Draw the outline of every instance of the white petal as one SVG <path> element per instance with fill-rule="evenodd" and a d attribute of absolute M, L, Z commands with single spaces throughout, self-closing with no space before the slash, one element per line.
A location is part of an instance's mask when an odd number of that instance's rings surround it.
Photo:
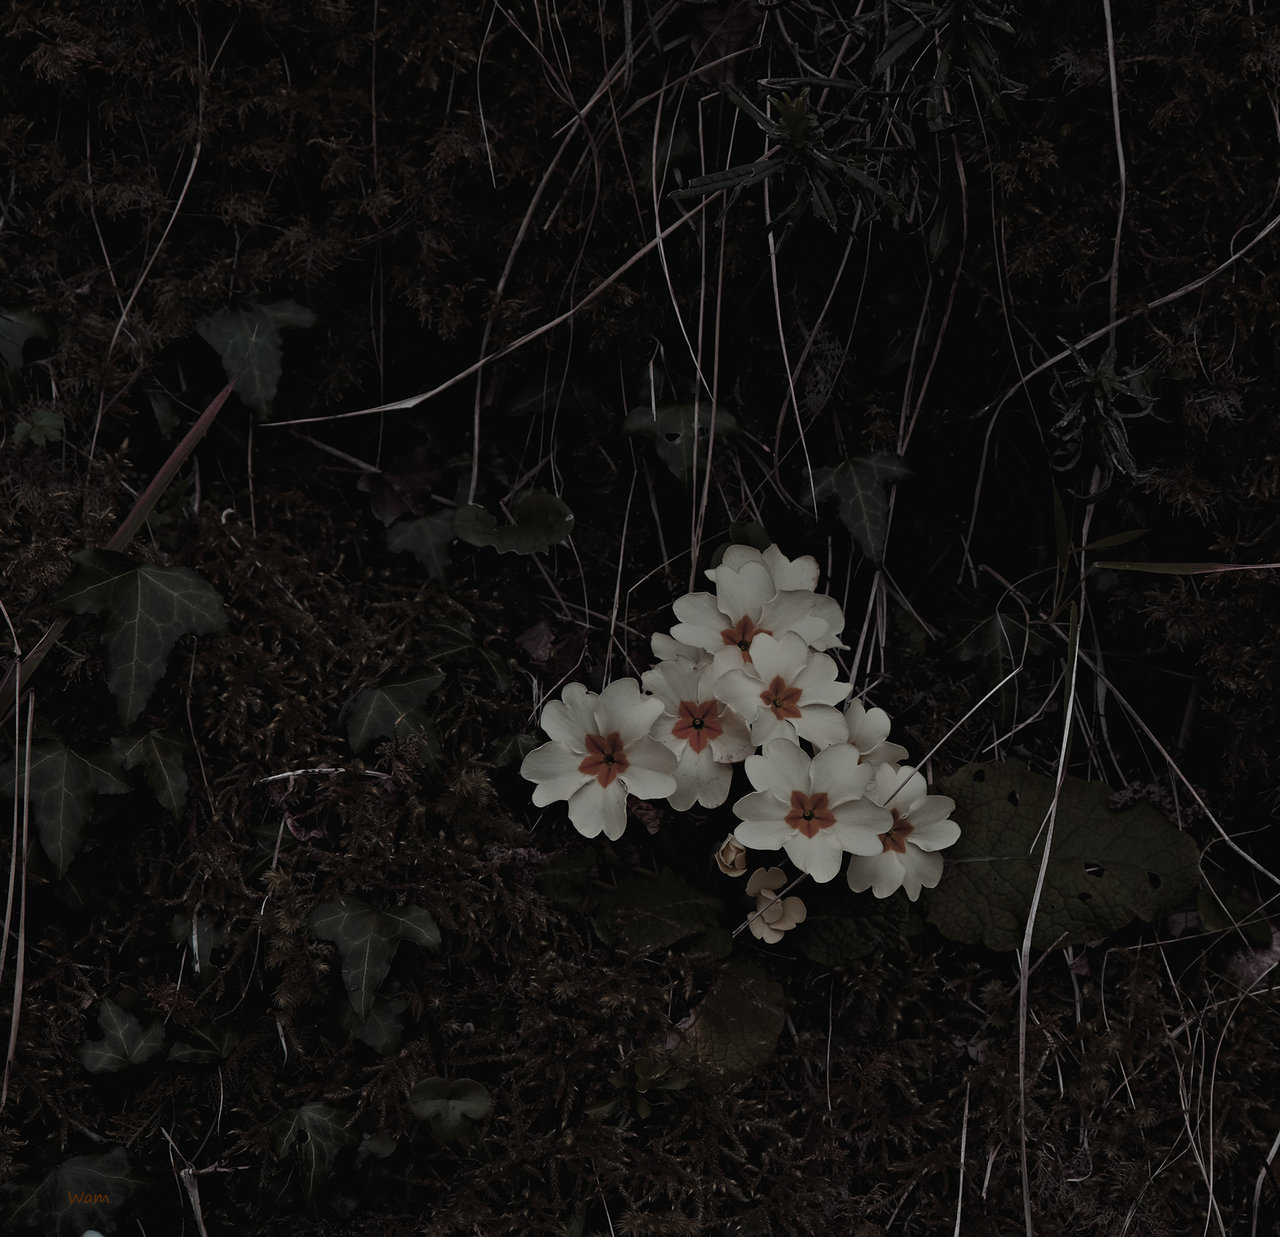
<path fill-rule="evenodd" d="M 770 685 L 775 677 L 781 677 L 789 687 L 806 665 L 809 654 L 808 648 L 794 632 L 786 632 L 781 639 L 765 633 L 756 636 L 751 645 L 752 668 L 762 684 Z"/>
<path fill-rule="evenodd" d="M 749 616 L 754 622 L 759 619 L 764 608 L 774 597 L 777 591 L 766 567 L 760 562 L 750 562 L 735 570 L 723 568 L 717 570 L 716 593 L 719 609 L 730 616 L 731 622 L 726 626 L 732 626 L 745 616 Z"/>
<path fill-rule="evenodd" d="M 779 590 L 794 590 L 811 591 L 815 589 L 819 578 L 819 567 L 813 556 L 803 556 L 794 560 L 787 559 L 775 545 L 771 545 L 762 553 L 763 560 Z"/>
<path fill-rule="evenodd" d="M 910 841 L 921 850 L 933 852 L 952 846 L 961 834 L 960 826 L 949 819 L 918 824 L 914 813 L 911 818 L 912 830 Z"/>
<path fill-rule="evenodd" d="M 696 647 L 680 642 L 668 634 L 655 632 L 651 638 L 651 646 L 654 656 L 661 661 L 669 661 L 678 659 L 697 660 L 704 651 Z"/>
<path fill-rule="evenodd" d="M 630 766 L 619 777 L 629 791 L 641 799 L 652 799 L 666 798 L 676 790 L 676 780 L 673 775 L 677 764 L 677 755 L 667 747 L 653 739 L 643 738 L 626 745 L 625 753 Z"/>
<path fill-rule="evenodd" d="M 745 668 L 726 672 L 714 684 L 715 698 L 727 705 L 746 722 L 752 721 L 764 706 L 762 697 L 763 683 Z"/>
<path fill-rule="evenodd" d="M 947 796 L 937 795 L 926 795 L 913 804 L 910 813 L 911 823 L 918 828 L 923 828 L 946 821 L 955 809 L 955 801 Z"/>
<path fill-rule="evenodd" d="M 859 762 L 857 749 L 845 743 L 837 743 L 827 747 L 812 758 L 811 773 L 814 789 L 828 793 L 830 805 L 837 805 L 860 798 L 866 792 L 872 776 L 872 769 Z"/>
<path fill-rule="evenodd" d="M 551 701 L 544 709 L 541 720 L 542 727 L 553 740 L 574 746 L 580 753 L 585 754 L 584 735 L 595 732 L 595 718 L 594 707 L 598 697 L 580 683 L 573 682 L 566 685 L 562 693 L 562 701 Z"/>
<path fill-rule="evenodd" d="M 881 805 L 888 805 L 901 816 L 908 816 L 914 804 L 919 802 L 927 795 L 927 784 L 924 778 L 910 766 L 897 766 L 880 764 L 875 767 L 874 781 L 868 791 L 868 796 Z"/>
<path fill-rule="evenodd" d="M 824 654 L 811 652 L 806 648 L 807 658 L 795 676 L 788 682 L 801 689 L 804 701 L 832 705 L 841 704 L 846 699 L 851 686 L 850 682 L 838 681 L 839 668 L 833 659 Z M 841 713 L 841 723 L 846 729 L 844 715 Z"/>
<path fill-rule="evenodd" d="M 810 759 L 797 745 L 781 739 L 766 746 L 763 754 L 748 757 L 744 765 L 751 784 L 758 790 L 770 792 L 784 806 L 783 813 L 790 808 L 792 791 L 800 790 L 806 793 L 810 790 Z"/>
<path fill-rule="evenodd" d="M 840 805 L 832 809 L 837 822 L 828 828 L 838 839 L 843 849 L 851 854 L 873 855 L 883 848 L 880 835 L 891 828 L 893 821 L 890 813 L 878 807 L 865 798 Z"/>
<path fill-rule="evenodd" d="M 831 836 L 833 829 L 822 829 L 811 839 L 795 830 L 788 829 L 789 836 L 783 844 L 783 849 L 795 866 L 810 874 L 817 883 L 829 882 L 839 873 L 843 858 L 843 852 L 838 840 Z"/>
<path fill-rule="evenodd" d="M 802 703 L 800 707 L 801 717 L 797 719 L 788 719 L 797 734 L 813 744 L 816 748 L 825 749 L 833 745 L 848 746 L 844 742 L 846 732 L 843 718 L 839 711 L 828 704 L 812 704 Z"/>
<path fill-rule="evenodd" d="M 601 694 L 595 708 L 596 721 L 600 728 L 597 733 L 604 735 L 617 732 L 625 748 L 629 748 L 635 740 L 647 735 L 664 708 L 661 699 L 644 696 L 637 681 L 630 678 L 623 678 L 610 683 Z"/>
<path fill-rule="evenodd" d="M 536 783 L 532 797 L 535 806 L 542 807 L 561 799 L 567 799 L 591 779 L 591 775 L 580 772 L 579 766 L 583 758 L 562 745 L 553 742 L 542 745 L 526 755 L 521 766 L 521 775 Z"/>
<path fill-rule="evenodd" d="M 686 744 L 674 774 L 678 789 L 667 798 L 671 806 L 679 811 L 688 810 L 695 801 L 708 808 L 719 807 L 728 797 L 732 779 L 732 770 L 728 764 L 717 763 L 708 747 L 697 754 Z"/>
<path fill-rule="evenodd" d="M 761 552 L 752 547 L 744 545 L 732 544 L 726 548 L 719 565 L 714 568 L 709 568 L 704 571 L 705 576 L 714 582 L 717 578 L 720 567 L 726 567 L 736 571 L 749 562 L 763 563 L 765 559 Z"/>
<path fill-rule="evenodd" d="M 741 844 L 749 848 L 763 850 L 779 850 L 794 832 L 780 818 L 776 820 L 744 820 L 735 827 L 734 835 Z"/>
<path fill-rule="evenodd" d="M 886 898 L 901 887 L 905 874 L 905 868 L 896 852 L 883 852 L 879 855 L 867 857 L 854 856 L 850 859 L 847 877 L 851 889 L 855 892 L 865 892 L 869 887 L 877 898 Z"/>
<path fill-rule="evenodd" d="M 718 719 L 722 727 L 722 734 L 710 741 L 710 748 L 716 761 L 728 763 L 735 763 L 743 761 L 753 752 L 755 746 L 752 742 L 748 726 L 737 712 L 721 702 L 718 711 Z"/>
<path fill-rule="evenodd" d="M 904 869 L 903 886 L 910 900 L 914 902 L 918 899 L 922 888 L 933 888 L 937 886 L 941 878 L 944 866 L 943 860 L 940 855 L 923 851 L 908 842 L 905 855 L 898 857 Z"/>
<path fill-rule="evenodd" d="M 587 838 L 598 836 L 602 831 L 609 840 L 619 840 L 625 831 L 626 823 L 626 791 L 618 778 L 607 787 L 602 787 L 597 779 L 592 778 L 590 782 L 579 790 L 569 801 L 568 810 L 571 821 L 576 829 Z"/>

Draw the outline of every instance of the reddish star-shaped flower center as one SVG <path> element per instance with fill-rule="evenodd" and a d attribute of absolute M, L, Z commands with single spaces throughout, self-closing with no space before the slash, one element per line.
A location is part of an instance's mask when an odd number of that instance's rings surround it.
<path fill-rule="evenodd" d="M 760 693 L 760 698 L 779 720 L 802 717 L 798 703 L 802 694 L 801 689 L 788 686 L 782 676 L 775 676 L 766 690 Z"/>
<path fill-rule="evenodd" d="M 607 787 L 630 766 L 625 754 L 619 732 L 614 731 L 606 736 L 590 733 L 584 738 L 588 754 L 579 764 L 579 771 L 595 778 L 602 787 Z"/>
<path fill-rule="evenodd" d="M 824 791 L 812 795 L 798 791 L 791 791 L 791 808 L 784 819 L 789 827 L 798 831 L 808 838 L 812 838 L 822 829 L 835 824 L 835 818 L 828 806 L 828 795 Z"/>
<path fill-rule="evenodd" d="M 882 843 L 882 853 L 891 851 L 901 855 L 906 853 L 906 839 L 913 831 L 913 827 L 908 819 L 900 817 L 896 809 L 890 808 L 893 818 L 893 825 L 889 831 L 880 835 Z"/>
<path fill-rule="evenodd" d="M 680 701 L 677 720 L 672 728 L 672 734 L 677 738 L 687 740 L 694 753 L 701 753 L 712 740 L 723 734 L 723 727 L 717 716 L 717 702 L 713 700 L 705 702 Z"/>
<path fill-rule="evenodd" d="M 733 627 L 724 629 L 720 632 L 724 645 L 736 645 L 742 652 L 745 662 L 751 663 L 750 646 L 756 634 L 773 634 L 766 629 L 756 627 L 750 617 L 744 615 Z"/>

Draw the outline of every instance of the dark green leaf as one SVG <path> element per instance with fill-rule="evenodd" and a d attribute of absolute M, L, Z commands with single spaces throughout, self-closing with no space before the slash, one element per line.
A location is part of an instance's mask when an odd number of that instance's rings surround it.
<path fill-rule="evenodd" d="M 623 428 L 626 433 L 640 434 L 653 439 L 659 457 L 679 480 L 686 481 L 692 476 L 695 465 L 695 444 L 698 465 L 705 465 L 712 421 L 712 407 L 686 403 L 633 408 L 624 420 Z M 738 430 L 737 418 L 720 408 L 715 414 L 716 437 L 735 434 Z"/>
<path fill-rule="evenodd" d="M 92 797 L 96 795 L 126 793 L 130 787 L 115 774 L 121 760 L 116 752 L 107 749 L 94 758 L 86 758 L 56 742 L 44 741 L 32 745 L 30 771 L 31 805 L 42 847 L 62 877 L 82 843 L 84 827 L 90 817 Z M 20 768 L 15 780 L 13 764 L 3 766 L 3 783 L 7 791 L 21 794 L 24 774 Z"/>
<path fill-rule="evenodd" d="M 1087 942 L 1122 928 L 1135 919 L 1150 921 L 1189 902 L 1199 880 L 1199 851 L 1194 841 L 1145 802 L 1118 812 L 1110 810 L 1111 789 L 1104 784 L 1068 777 L 1063 785 L 1057 811 L 1054 836 L 1033 935 L 1035 948 Z M 1043 852 L 1044 825 L 1054 792 L 1055 780 L 1007 765 L 970 765 L 940 783 L 940 790 L 957 800 L 953 817 L 964 832 L 944 857 L 955 868 L 927 898 L 927 917 L 951 940 L 983 944 L 995 950 L 1017 949 L 1021 943 Z"/>
<path fill-rule="evenodd" d="M 121 555 L 109 551 L 85 550 L 72 555 L 78 569 L 55 598 L 56 605 L 76 613 L 107 612 L 103 641 L 107 651 L 108 686 L 116 697 L 122 723 L 129 726 L 138 716 L 166 668 L 169 655 L 176 641 L 184 634 L 215 634 L 226 630 L 226 618 L 220 595 L 205 581 L 187 568 L 137 565 Z"/>
<path fill-rule="evenodd" d="M 360 1040 L 384 1055 L 394 1052 L 400 1045 L 403 1037 L 402 1017 L 407 1008 L 406 1002 L 398 999 L 390 1000 L 376 999 L 368 1016 L 363 1020 L 351 1009 L 344 1010 L 343 1024 L 355 1038 Z"/>
<path fill-rule="evenodd" d="M 362 690 L 352 701 L 347 716 L 348 739 L 355 753 L 364 752 L 377 738 L 391 738 L 401 740 L 410 735 L 425 735 L 429 755 L 433 760 L 439 751 L 435 724 L 425 706 L 444 680 L 445 675 L 438 673 Z"/>
<path fill-rule="evenodd" d="M 569 537 L 573 529 L 574 515 L 563 501 L 551 494 L 532 494 L 521 500 L 515 507 L 513 524 L 499 527 L 495 518 L 482 507 L 472 504 L 457 509 L 454 521 L 454 534 L 471 545 L 493 547 L 501 552 L 527 554 L 548 549 Z"/>
<path fill-rule="evenodd" d="M 124 769 L 129 770 L 141 765 L 148 784 L 161 806 L 175 819 L 180 817 L 186 800 L 188 781 L 184 765 L 185 745 L 156 729 L 145 734 L 115 736 L 111 744 L 122 756 Z"/>
<path fill-rule="evenodd" d="M 236 392 L 246 405 L 258 411 L 264 419 L 269 417 L 282 372 L 282 329 L 311 327 L 316 321 L 315 313 L 291 300 L 266 304 L 254 304 L 238 309 L 225 309 L 196 322 L 197 332 L 219 353 L 227 379 L 236 378 Z"/>
<path fill-rule="evenodd" d="M 316 938 L 336 943 L 341 959 L 343 980 L 352 1008 L 362 1020 L 367 1018 L 374 1002 L 376 990 L 387 977 L 397 944 L 398 925 L 356 898 L 343 897 L 335 901 L 321 904 L 314 909 L 309 919 L 309 929 Z"/>
<path fill-rule="evenodd" d="M 888 485 L 911 474 L 900 456 L 877 454 L 869 456 L 850 458 L 835 469 L 823 468 L 813 473 L 814 496 L 820 501 L 829 497 L 837 498 L 840 518 L 855 539 L 863 554 L 877 564 L 882 561 L 888 532 Z"/>
<path fill-rule="evenodd" d="M 29 310 L 0 310 L 0 365 L 9 375 L 16 376 L 24 367 L 24 347 L 29 340 L 37 338 L 44 339 L 49 337 L 49 327 L 42 318 Z"/>
<path fill-rule="evenodd" d="M 697 891 L 668 869 L 657 876 L 641 871 L 624 878 L 616 889 L 603 898 L 593 921 L 602 939 L 611 944 L 620 943 L 645 954 L 664 949 L 687 937 L 709 930 L 717 925 L 722 904 L 719 899 Z"/>
<path fill-rule="evenodd" d="M 453 512 L 445 511 L 430 516 L 398 520 L 386 530 L 387 549 L 397 553 L 411 553 L 426 570 L 431 578 L 444 581 L 450 564 L 450 547 L 455 536 Z"/>
<path fill-rule="evenodd" d="M 17 1206 L 10 1218 L 51 1237 L 78 1237 L 92 1228 L 107 1234 L 115 1230 L 115 1213 L 129 1201 L 141 1181 L 132 1173 L 125 1148 L 117 1146 L 102 1154 L 73 1157 L 65 1160 L 49 1173 L 35 1190 Z"/>
<path fill-rule="evenodd" d="M 87 1070 L 92 1073 L 116 1072 L 130 1065 L 144 1062 L 160 1052 L 164 1043 L 164 1032 L 160 1022 L 153 1022 L 144 1032 L 138 1019 L 108 999 L 103 999 L 99 1010 L 98 1021 L 104 1033 L 104 1039 L 86 1041 L 77 1048 L 77 1054 Z"/>
<path fill-rule="evenodd" d="M 308 1103 L 274 1122 L 276 1157 L 283 1158 L 293 1149 L 303 1168 L 303 1187 L 308 1198 L 312 1198 L 326 1177 L 334 1159 L 341 1148 L 356 1141 L 351 1129 L 352 1117 L 323 1103 Z"/>
<path fill-rule="evenodd" d="M 425 909 L 415 906 L 391 909 L 383 913 L 394 926 L 395 933 L 403 940 L 435 950 L 440 948 L 442 941 L 440 930 L 433 916 Z"/>
<path fill-rule="evenodd" d="M 755 968 L 742 963 L 728 963 L 706 996 L 678 1028 L 685 1036 L 676 1054 L 683 1059 L 735 1073 L 749 1073 L 772 1059 L 784 1023 L 785 1003 L 782 987 Z"/>
<path fill-rule="evenodd" d="M 228 1059 L 240 1038 L 240 1032 L 211 1025 L 204 1025 L 188 1032 L 192 1037 L 192 1041 L 178 1041 L 170 1049 L 166 1060 L 176 1064 L 205 1064 Z"/>

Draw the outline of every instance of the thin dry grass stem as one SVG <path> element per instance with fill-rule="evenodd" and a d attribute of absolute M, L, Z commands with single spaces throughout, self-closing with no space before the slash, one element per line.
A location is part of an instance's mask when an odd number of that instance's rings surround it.
<path fill-rule="evenodd" d="M 771 208 L 771 178 L 765 178 L 764 183 L 764 210 L 775 316 L 783 365 L 787 378 L 789 401 L 795 417 L 797 430 L 809 480 L 809 489 L 814 511 L 819 509 L 813 481 L 813 470 L 808 448 L 803 421 L 795 389 L 795 373 L 789 357 L 782 311 L 777 261 L 777 245 L 774 229 L 774 220 Z M 775 473 L 778 467 L 777 461 L 783 423 L 780 418 L 776 433 L 773 453 Z"/>
<path fill-rule="evenodd" d="M 1108 272 L 1109 290 L 1109 316 L 1114 323 L 1117 317 L 1121 240 L 1125 215 L 1127 188 L 1127 175 L 1121 124 L 1115 44 L 1110 0 L 1102 0 L 1106 35 L 1110 96 L 1119 183 L 1119 198 L 1111 264 Z M 1110 336 L 1110 346 L 1115 347 L 1115 330 L 1113 326 Z"/>
<path fill-rule="evenodd" d="M 1071 634 L 1068 647 L 1069 674 L 1066 693 L 1055 790 L 1042 831 L 1044 835 L 1043 851 L 1028 912 L 1027 921 L 1019 956 L 1018 1059 L 1018 1112 L 1020 1157 L 1025 1231 L 1028 1237 L 1034 1237 L 1027 1135 L 1027 1030 L 1031 948 L 1037 914 L 1051 852 L 1059 798 L 1065 778 L 1075 703 L 1080 622 L 1078 607 L 1073 602 L 1071 617 Z"/>
<path fill-rule="evenodd" d="M 1105 337 L 1113 336 L 1116 329 L 1167 305 L 1172 304 L 1209 283 L 1241 260 L 1280 227 L 1280 214 L 1276 214 L 1244 246 L 1207 273 L 1129 313 L 1115 317 L 1106 325 L 1086 335 L 1025 373 L 996 400 L 979 411 L 990 414 L 983 442 L 969 524 L 962 540 L 965 561 L 972 563 L 970 548 L 974 535 L 991 438 L 1000 413 L 1011 398 L 1026 387 L 1031 380 L 1072 356 L 1076 352 Z"/>
<path fill-rule="evenodd" d="M 628 660 L 625 648 L 615 637 L 622 598 L 622 578 L 625 567 L 627 539 L 637 477 L 637 471 L 633 466 L 624 511 L 618 546 L 618 557 L 614 588 L 609 615 L 606 667 L 616 641 L 624 656 Z"/>
<path fill-rule="evenodd" d="M 590 304 L 676 230 L 693 220 L 716 199 L 712 195 L 693 206 L 644 245 L 567 310 L 468 366 L 432 389 L 404 399 L 348 412 L 280 421 L 273 420 L 262 424 L 263 429 L 289 428 L 293 426 L 342 420 L 412 408 L 441 394 L 476 374 L 484 367 L 519 350 L 575 317 L 586 305 Z"/>
<path fill-rule="evenodd" d="M 955 1218 L 953 1237 L 960 1237 L 965 1179 L 967 1141 L 970 1101 L 970 1082 L 966 1081 L 964 1104 L 962 1115 L 959 1154 L 959 1166 Z"/>
<path fill-rule="evenodd" d="M 12 1065 L 15 1060 L 25 976 L 27 876 L 26 861 L 30 835 L 30 797 L 31 751 L 34 722 L 35 692 L 29 692 L 27 698 L 27 713 L 25 725 L 25 750 L 22 754 L 22 790 L 18 792 L 16 773 L 21 745 L 15 704 L 15 773 L 13 851 L 8 897 L 6 906 L 5 943 L 7 947 L 10 924 L 10 909 L 12 905 L 15 867 L 21 872 L 18 893 L 17 936 L 15 947 L 15 967 L 10 1029 L 2 1083 L 0 1087 L 0 1113 L 7 1103 Z M 0 962 L 0 980 L 3 976 L 3 966 Z M 17 807 L 20 793 L 22 807 Z"/>

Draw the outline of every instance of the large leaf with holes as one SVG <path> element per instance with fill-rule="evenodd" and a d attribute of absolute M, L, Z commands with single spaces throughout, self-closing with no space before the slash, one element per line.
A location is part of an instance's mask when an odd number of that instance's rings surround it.
<path fill-rule="evenodd" d="M 785 1004 L 782 986 L 753 967 L 742 963 L 729 963 L 718 976 L 710 991 L 677 1028 L 683 1037 L 676 1055 L 689 1061 L 735 1073 L 749 1073 L 772 1059 L 784 1022 Z"/>
<path fill-rule="evenodd" d="M 341 1148 L 356 1141 L 351 1129 L 354 1120 L 347 1114 L 323 1103 L 308 1103 L 278 1119 L 273 1125 L 275 1154 L 282 1159 L 292 1151 L 297 1157 L 303 1172 L 303 1187 L 308 1198 L 313 1197 L 327 1175 L 334 1159 Z"/>
<path fill-rule="evenodd" d="M 72 1157 L 63 1161 L 46 1175 L 37 1187 L 17 1204 L 7 1218 L 11 1226 L 16 1222 L 50 1237 L 80 1237 L 92 1230 L 109 1234 L 116 1230 L 115 1213 L 128 1202 L 141 1182 L 132 1171 L 124 1147 L 115 1146 L 100 1154 Z"/>
<path fill-rule="evenodd" d="M 1103 783 L 1067 777 L 1061 791 L 1044 886 L 1036 916 L 1033 945 L 1038 948 L 1086 942 L 1122 928 L 1136 919 L 1152 921 L 1188 902 L 1199 881 L 1199 852 L 1195 842 L 1147 803 L 1113 812 L 1108 804 L 1114 792 Z M 967 766 L 938 787 L 957 801 L 953 817 L 963 830 L 960 840 L 944 854 L 951 871 L 927 898 L 927 917 L 949 938 L 1002 950 L 1020 947 L 1043 854 L 1045 823 L 1054 794 L 1055 780 L 1021 768 L 995 764 Z"/>
<path fill-rule="evenodd" d="M 514 508 L 514 523 L 499 526 L 495 517 L 484 508 L 473 504 L 458 508 L 454 518 L 454 533 L 460 539 L 476 546 L 490 546 L 504 553 L 529 554 L 548 549 L 569 537 L 573 530 L 574 514 L 561 499 L 549 494 L 532 494 L 522 499 Z"/>
<path fill-rule="evenodd" d="M 837 499 L 839 515 L 864 555 L 876 563 L 882 562 L 888 531 L 888 485 L 911 474 L 901 457 L 886 453 L 847 459 L 835 469 L 821 468 L 813 472 L 813 495 L 819 502 L 832 497 Z"/>
<path fill-rule="evenodd" d="M 107 749 L 91 757 L 82 755 L 53 740 L 32 744 L 29 770 L 31 807 L 42 847 L 61 877 L 65 874 L 83 839 L 84 828 L 90 818 L 93 798 L 101 794 L 120 794 L 128 791 L 128 784 L 116 775 L 121 761 L 118 752 Z M 0 781 L 7 793 L 22 792 L 26 770 L 25 763 L 15 778 L 13 764 L 6 764 L 0 772 Z"/>
<path fill-rule="evenodd" d="M 245 404 L 256 410 L 265 418 L 269 417 L 282 373 L 282 329 L 310 327 L 316 322 L 316 314 L 292 300 L 225 309 L 197 321 L 196 331 L 218 352 L 228 379 L 236 378 L 235 390 Z"/>
<path fill-rule="evenodd" d="M 623 423 L 623 431 L 652 438 L 659 457 L 677 478 L 684 481 L 692 477 L 695 465 L 706 464 L 712 423 L 712 408 L 704 404 L 683 403 L 679 404 L 637 407 L 629 412 Z M 737 418 L 722 409 L 715 411 L 715 436 L 736 434 L 738 430 Z"/>
<path fill-rule="evenodd" d="M 127 727 L 137 718 L 166 669 L 171 650 L 180 637 L 187 634 L 216 634 L 226 630 L 226 617 L 220 594 L 197 574 L 185 568 L 138 564 L 113 551 L 85 550 L 72 555 L 77 569 L 55 598 L 55 605 L 75 613 L 106 613 L 103 641 L 106 649 L 109 688 L 116 697 L 121 720 Z"/>
<path fill-rule="evenodd" d="M 164 1029 L 157 1020 L 144 1029 L 135 1016 L 108 999 L 103 999 L 99 1010 L 98 1023 L 104 1034 L 103 1039 L 86 1041 L 77 1047 L 77 1054 L 86 1070 L 92 1073 L 107 1073 L 119 1071 L 130 1065 L 143 1063 L 162 1050 L 164 1042 Z"/>

